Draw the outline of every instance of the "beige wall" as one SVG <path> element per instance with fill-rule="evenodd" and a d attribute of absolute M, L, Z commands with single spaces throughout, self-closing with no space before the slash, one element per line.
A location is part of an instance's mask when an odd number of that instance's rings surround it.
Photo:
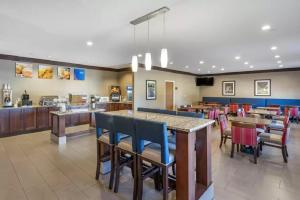
<path fill-rule="evenodd" d="M 126 71 L 124 72 L 119 72 L 118 79 L 120 86 L 121 90 L 121 94 L 122 98 L 126 98 L 127 101 L 127 89 L 126 91 L 127 86 L 133 86 L 133 75 L 131 71 Z"/>
<path fill-rule="evenodd" d="M 233 97 L 238 97 L 261 98 L 277 98 L 296 99 L 300 99 L 300 71 L 293 71 L 289 72 L 281 72 L 263 73 L 251 74 L 237 75 L 233 75 L 215 76 L 215 81 L 214 86 L 200 86 L 200 94 L 201 98 L 204 97 L 222 97 L 222 81 L 226 81 L 235 80 L 236 82 L 236 95 Z M 254 96 L 254 79 L 271 79 L 271 97 L 260 97 Z"/>
<path fill-rule="evenodd" d="M 0 85 L 1 89 L 4 83 L 9 83 L 13 90 L 13 97 L 14 101 L 18 96 L 20 98 L 24 91 L 27 90 L 34 104 L 38 104 L 39 98 L 43 95 L 55 95 L 66 96 L 70 93 L 77 94 L 85 94 L 90 95 L 92 94 L 104 96 L 108 96 L 110 91 L 110 85 L 119 85 L 118 78 L 118 73 L 114 72 L 95 70 L 86 70 L 86 81 L 80 81 L 72 80 L 74 75 L 71 75 L 71 80 L 59 80 L 56 78 L 57 72 L 55 66 L 55 76 L 52 80 L 38 79 L 37 74 L 38 65 L 36 64 L 34 67 L 34 78 L 30 79 L 23 78 L 19 78 L 15 77 L 15 62 L 6 60 L 0 60 Z M 0 105 L 2 102 L 2 93 L 1 96 L 1 100 Z"/>
<path fill-rule="evenodd" d="M 138 107 L 161 108 L 165 108 L 165 80 L 175 81 L 175 85 L 178 89 L 175 92 L 175 104 L 178 106 L 186 104 L 191 104 L 191 103 L 199 101 L 200 96 L 200 92 L 199 87 L 196 87 L 195 80 L 195 76 L 176 74 L 174 73 L 158 71 L 154 70 L 150 71 L 146 71 L 143 69 L 139 69 L 139 71 L 134 74 L 134 103 L 135 109 Z M 157 80 L 157 100 L 146 100 L 146 80 Z"/>

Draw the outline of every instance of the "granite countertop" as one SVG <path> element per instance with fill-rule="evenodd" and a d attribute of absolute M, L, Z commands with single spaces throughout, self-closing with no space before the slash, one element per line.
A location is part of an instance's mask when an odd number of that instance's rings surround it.
<path fill-rule="evenodd" d="M 54 115 L 62 116 L 75 114 L 82 113 L 90 113 L 99 112 L 103 112 L 106 110 L 104 109 L 95 109 L 93 110 L 89 108 L 87 109 L 75 109 L 64 112 L 56 111 L 51 111 L 50 113 Z"/>
<path fill-rule="evenodd" d="M 0 106 L 0 110 L 3 109 L 15 109 L 30 108 L 34 108 L 43 107 L 47 107 L 45 106 L 36 105 L 28 106 L 14 107 L 5 107 L 1 105 Z"/>
<path fill-rule="evenodd" d="M 196 131 L 206 127 L 214 123 L 215 122 L 214 120 L 204 119 L 200 119 L 196 118 L 171 115 L 155 113 L 143 112 L 137 111 L 122 110 L 118 111 L 106 112 L 106 113 L 114 115 L 118 115 L 131 117 L 135 118 L 142 119 L 150 120 L 160 122 L 165 122 L 167 125 L 169 129 L 181 131 L 188 133 Z"/>
<path fill-rule="evenodd" d="M 132 101 L 123 101 L 117 102 L 110 101 L 106 102 L 96 102 L 96 104 L 100 104 L 111 103 L 119 103 L 122 104 L 120 103 L 132 104 Z"/>

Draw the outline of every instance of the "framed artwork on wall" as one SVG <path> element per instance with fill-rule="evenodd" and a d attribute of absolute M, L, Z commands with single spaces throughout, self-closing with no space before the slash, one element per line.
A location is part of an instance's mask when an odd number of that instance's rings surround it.
<path fill-rule="evenodd" d="M 156 100 L 156 80 L 146 80 L 146 100 Z"/>
<path fill-rule="evenodd" d="M 74 71 L 74 80 L 85 80 L 85 69 L 79 68 L 75 68 Z"/>
<path fill-rule="evenodd" d="M 59 71 L 57 71 L 58 75 L 58 78 L 61 80 L 70 80 L 71 70 L 71 68 L 69 67 L 63 67 L 59 66 L 57 70 Z"/>
<path fill-rule="evenodd" d="M 254 96 L 271 96 L 271 79 L 261 79 L 259 80 L 254 80 Z"/>
<path fill-rule="evenodd" d="M 44 65 L 40 64 L 38 68 L 38 78 L 41 79 L 53 79 L 53 66 L 49 65 Z"/>
<path fill-rule="evenodd" d="M 235 96 L 235 81 L 223 81 L 222 84 L 222 96 Z"/>
<path fill-rule="evenodd" d="M 25 63 L 17 62 L 16 63 L 15 69 L 16 77 L 27 78 L 32 78 L 33 76 L 33 64 L 29 63 Z"/>

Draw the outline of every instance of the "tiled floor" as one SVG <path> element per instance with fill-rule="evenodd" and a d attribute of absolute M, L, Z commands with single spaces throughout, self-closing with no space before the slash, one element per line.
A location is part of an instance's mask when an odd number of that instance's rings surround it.
<path fill-rule="evenodd" d="M 95 135 L 90 135 L 69 140 L 66 146 L 60 147 L 50 142 L 49 131 L 42 132 L 0 139 L 0 200 L 28 199 L 39 200 L 54 199 L 69 200 L 84 199 L 106 199 L 132 199 L 131 195 L 132 191 L 132 184 L 129 171 L 125 169 L 121 181 L 119 193 L 115 194 L 107 189 L 108 176 L 101 177 L 102 181 L 98 182 L 94 179 L 95 171 L 96 150 Z M 291 131 L 291 136 L 288 148 L 289 152 L 289 164 L 283 163 L 280 150 L 267 147 L 264 148 L 263 154 L 258 160 L 258 164 L 256 165 L 250 162 L 248 155 L 240 154 L 236 154 L 234 159 L 229 158 L 230 146 L 230 141 L 220 149 L 218 148 L 219 140 L 218 127 L 213 130 L 213 178 L 215 189 L 215 199 L 220 200 L 245 200 L 249 199 L 264 200 L 294 200 L 299 199 L 300 193 L 300 126 L 296 128 L 294 125 Z M 161 195 L 153 190 L 153 183 L 149 179 L 144 189 L 144 199 L 148 200 L 161 199 Z M 171 192 L 170 199 L 174 199 L 175 192 Z"/>

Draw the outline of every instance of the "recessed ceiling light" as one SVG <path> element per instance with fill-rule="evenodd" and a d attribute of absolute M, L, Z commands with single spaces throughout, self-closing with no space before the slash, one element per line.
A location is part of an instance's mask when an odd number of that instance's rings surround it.
<path fill-rule="evenodd" d="M 282 68 L 283 66 L 284 65 L 279 65 L 279 68 Z"/>
<path fill-rule="evenodd" d="M 201 71 L 200 67 L 198 70 L 199 71 Z"/>
<path fill-rule="evenodd" d="M 173 65 L 173 61 L 172 61 L 168 64 Z"/>
<path fill-rule="evenodd" d="M 143 55 L 142 54 L 138 54 L 138 57 L 142 57 Z"/>
<path fill-rule="evenodd" d="M 280 58 L 280 55 L 276 55 L 273 57 L 277 58 Z"/>
<path fill-rule="evenodd" d="M 277 46 L 272 46 L 270 49 L 273 51 L 278 49 Z"/>
<path fill-rule="evenodd" d="M 50 56 L 49 54 L 48 58 L 52 58 L 51 54 Z"/>
<path fill-rule="evenodd" d="M 263 25 L 261 28 L 262 31 L 269 31 L 271 28 L 271 26 L 269 25 Z"/>
<path fill-rule="evenodd" d="M 88 46 L 93 46 L 93 42 L 91 41 L 87 41 L 86 44 Z"/>
<path fill-rule="evenodd" d="M 254 68 L 254 66 L 252 65 L 250 65 L 249 68 Z"/>
<path fill-rule="evenodd" d="M 208 71 L 208 73 L 211 73 L 211 71 Z"/>
<path fill-rule="evenodd" d="M 276 62 L 279 64 L 281 64 L 283 62 L 280 60 Z"/>
<path fill-rule="evenodd" d="M 219 70 L 223 71 L 226 69 L 222 68 Z"/>
<path fill-rule="evenodd" d="M 188 64 L 187 66 L 186 64 L 185 68 L 189 68 Z"/>
<path fill-rule="evenodd" d="M 215 66 L 214 64 L 212 67 L 213 69 L 217 67 Z"/>
<path fill-rule="evenodd" d="M 201 60 L 199 63 L 202 64 L 204 64 L 204 61 Z"/>
<path fill-rule="evenodd" d="M 239 56 L 235 56 L 235 57 L 236 60 L 240 60 L 241 57 Z"/>
<path fill-rule="evenodd" d="M 247 61 L 243 63 L 246 65 L 248 65 L 250 63 Z"/>

